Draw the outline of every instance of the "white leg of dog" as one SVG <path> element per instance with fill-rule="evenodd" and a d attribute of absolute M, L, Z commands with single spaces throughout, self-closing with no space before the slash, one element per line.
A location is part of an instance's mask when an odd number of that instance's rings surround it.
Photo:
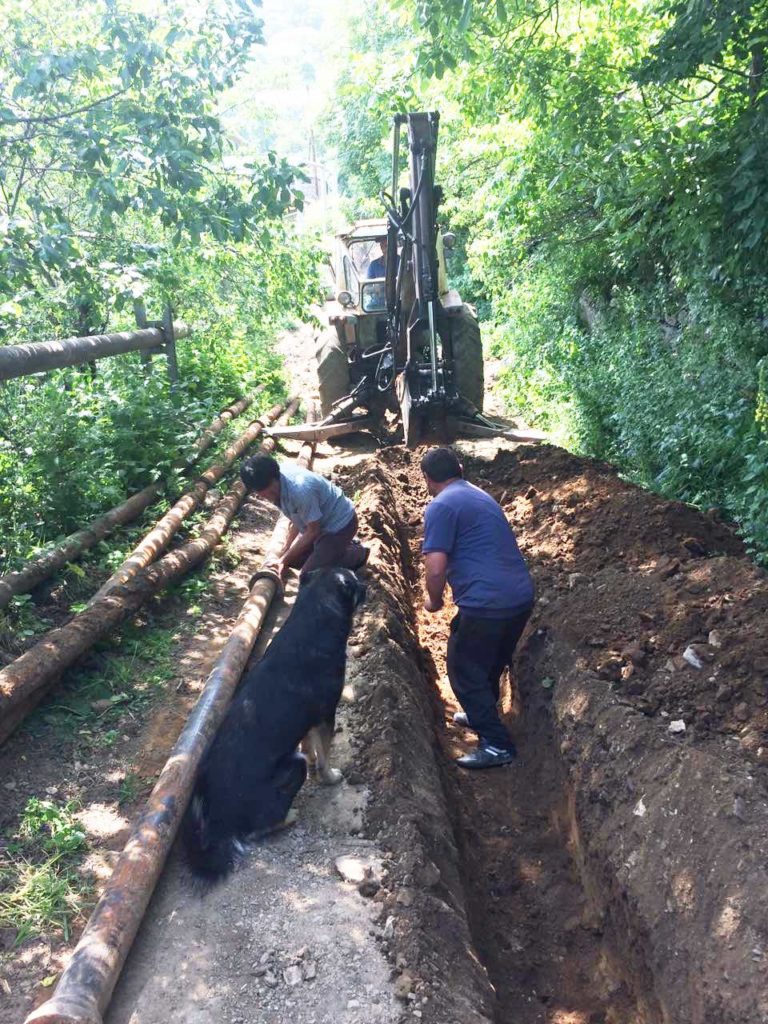
<path fill-rule="evenodd" d="M 305 742 L 310 750 L 310 764 L 314 766 L 318 774 L 320 782 L 324 785 L 338 785 L 343 779 L 343 775 L 340 770 L 330 767 L 328 763 L 328 757 L 330 745 L 332 738 L 332 730 L 329 725 L 323 724 L 310 730 Z"/>

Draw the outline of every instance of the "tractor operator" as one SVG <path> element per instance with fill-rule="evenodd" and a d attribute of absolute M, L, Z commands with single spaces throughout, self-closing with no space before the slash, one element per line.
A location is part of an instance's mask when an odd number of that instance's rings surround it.
<path fill-rule="evenodd" d="M 247 489 L 278 507 L 291 522 L 285 545 L 275 565 L 275 569 L 281 577 L 289 567 L 300 568 L 303 576 L 314 569 L 325 567 L 361 568 L 367 561 L 370 551 L 356 539 L 358 518 L 353 504 L 336 485 L 320 475 L 289 463 L 279 464 L 275 458 L 265 454 L 258 454 L 245 460 L 241 465 L 240 476 Z"/>
<path fill-rule="evenodd" d="M 498 714 L 499 684 L 503 669 L 511 664 L 513 653 L 533 609 L 534 585 L 503 510 L 491 496 L 463 479 L 463 469 L 454 451 L 447 447 L 428 450 L 420 464 L 432 500 L 426 509 L 423 549 L 426 577 L 425 611 L 435 613 L 442 609 L 445 584 L 449 582 L 458 611 L 451 623 L 447 651 L 448 676 L 454 693 L 463 710 L 454 714 L 454 722 L 477 733 L 480 741 L 474 750 L 456 760 L 460 767 L 478 769 L 509 764 L 516 758 L 516 746 Z"/>
<path fill-rule="evenodd" d="M 386 236 L 379 240 L 381 251 L 381 255 L 369 264 L 366 275 L 368 280 L 384 278 L 386 275 L 386 262 L 388 247 L 388 240 Z"/>

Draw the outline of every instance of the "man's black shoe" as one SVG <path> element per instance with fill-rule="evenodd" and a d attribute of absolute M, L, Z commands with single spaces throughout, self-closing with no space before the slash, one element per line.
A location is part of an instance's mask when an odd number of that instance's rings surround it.
<path fill-rule="evenodd" d="M 369 559 L 370 555 L 370 548 L 361 545 L 361 551 L 360 555 L 359 564 L 355 566 L 355 570 L 358 570 L 364 567 L 367 563 Z"/>
<path fill-rule="evenodd" d="M 353 540 L 350 545 L 345 560 L 345 567 L 349 568 L 355 571 L 362 569 L 368 562 L 370 555 L 370 548 L 361 544 L 358 540 Z"/>
<path fill-rule="evenodd" d="M 507 765 L 514 762 L 517 755 L 514 748 L 510 750 L 498 748 L 487 744 L 479 744 L 473 751 L 456 759 L 456 763 L 461 767 L 469 769 L 481 769 Z"/>

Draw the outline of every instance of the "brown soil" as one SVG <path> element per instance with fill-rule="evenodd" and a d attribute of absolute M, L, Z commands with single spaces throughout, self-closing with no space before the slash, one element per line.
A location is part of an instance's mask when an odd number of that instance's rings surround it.
<path fill-rule="evenodd" d="M 554 630 L 585 664 L 613 686 L 621 699 L 644 713 L 685 720 L 696 742 L 715 736 L 737 735 L 750 761 L 768 763 L 768 576 L 744 557 L 742 544 L 727 526 L 684 505 L 667 501 L 620 480 L 611 468 L 541 445 L 497 458 L 478 479 L 505 507 L 537 575 L 539 594 L 537 627 Z M 694 667 L 682 657 L 691 644 L 702 667 Z"/>
<path fill-rule="evenodd" d="M 519 743 L 521 759 L 514 769 L 474 774 L 455 768 L 449 759 L 470 748 L 471 738 L 453 725 L 451 715 L 457 707 L 445 678 L 444 652 L 452 606 L 435 616 L 421 612 L 419 540 L 426 496 L 416 458 L 398 449 L 381 454 L 379 477 L 366 478 L 366 503 L 376 487 L 381 493 L 378 507 L 362 517 L 374 534 L 389 544 L 390 573 L 375 569 L 392 602 L 398 594 L 396 613 L 384 616 L 384 635 L 377 638 L 378 651 L 369 655 L 372 669 L 381 675 L 382 640 L 412 651 L 410 662 L 422 665 L 420 690 L 412 668 L 398 672 L 397 658 L 387 664 L 389 684 L 371 705 L 368 731 L 377 737 L 365 751 L 365 761 L 373 775 L 374 798 L 369 818 L 396 848 L 403 848 L 402 823 L 415 788 L 421 792 L 406 849 L 414 849 L 419 871 L 427 864 L 438 867 L 441 885 L 458 869 L 457 900 L 489 978 L 466 976 L 471 960 L 462 962 L 460 941 L 449 955 L 451 984 L 440 988 L 445 999 L 458 989 L 476 995 L 469 1002 L 499 1024 L 580 1024 L 634 1020 L 635 1001 L 614 969 L 569 849 L 569 821 L 566 790 L 557 758 L 553 754 L 552 732 L 546 705 L 515 701 L 508 690 L 504 703 Z M 420 929 L 401 931 L 433 949 L 409 952 L 409 963 L 422 964 L 424 986 L 436 974 L 428 959 L 436 944 L 459 931 L 429 917 L 428 908 L 419 907 Z M 441 771 L 436 791 L 427 799 L 423 777 L 436 754 Z M 455 838 L 448 839 L 426 813 L 428 806 L 435 816 L 450 822 Z M 422 749 L 425 729 L 436 731 L 439 750 Z M 402 524 L 396 545 L 390 539 L 399 529 L 383 509 L 398 509 Z M 408 861 L 402 865 L 401 885 L 419 879 Z M 402 564 L 414 584 L 403 593 Z M 413 651 L 413 630 L 418 633 L 422 650 Z M 417 901 L 424 897 L 423 887 L 416 886 Z"/>
<path fill-rule="evenodd" d="M 505 1023 L 754 1022 L 762 1021 L 768 1002 L 762 964 L 766 947 L 766 877 L 765 729 L 766 575 L 744 558 L 739 541 L 724 524 L 623 483 L 611 469 L 545 446 L 510 451 L 505 445 L 479 460 L 476 446 L 465 446 L 469 477 L 498 497 L 511 517 L 537 581 L 539 600 L 504 709 L 523 757 L 515 768 L 475 775 L 460 772 L 446 761 L 469 744 L 449 719 L 455 705 L 443 673 L 449 609 L 435 616 L 420 612 L 419 536 L 426 497 L 413 456 L 395 448 L 380 455 L 380 507 L 367 516 L 370 531 L 381 538 L 398 534 L 402 550 L 389 543 L 390 573 L 380 577 L 394 605 L 374 643 L 383 648 L 394 639 L 420 673 L 389 665 L 389 686 L 372 706 L 366 762 L 374 780 L 373 823 L 402 847 L 403 806 L 410 802 L 413 832 L 408 844 L 419 850 L 436 845 L 428 811 L 443 808 L 453 821 L 472 939 L 496 991 L 496 1000 L 482 1011 Z M 424 701 L 414 696 L 425 678 L 435 680 L 442 704 L 437 731 L 444 798 L 422 795 L 420 816 L 413 804 L 428 758 L 417 738 L 430 721 Z M 456 859 L 446 838 L 431 857 L 441 872 Z M 402 594 L 402 568 L 417 580 L 409 600 Z M 691 644 L 702 668 L 681 658 Z M 684 734 L 668 732 L 677 719 L 687 723 Z M 430 977 L 428 954 L 422 951 L 425 985 Z M 417 630 L 422 651 L 413 650 L 413 630 Z"/>

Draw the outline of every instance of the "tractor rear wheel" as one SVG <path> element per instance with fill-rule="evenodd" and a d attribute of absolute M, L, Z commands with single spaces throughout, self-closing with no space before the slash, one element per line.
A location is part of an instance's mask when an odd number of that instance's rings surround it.
<path fill-rule="evenodd" d="M 484 394 L 484 369 L 482 341 L 478 322 L 467 305 L 463 305 L 459 313 L 450 317 L 454 372 L 454 381 L 459 394 L 466 398 L 482 413 Z"/>
<path fill-rule="evenodd" d="M 316 352 L 318 375 L 318 383 L 322 414 L 324 418 L 331 413 L 334 403 L 349 394 L 351 389 L 349 365 L 346 353 L 335 330 L 331 329 L 323 333 L 317 343 Z"/>

